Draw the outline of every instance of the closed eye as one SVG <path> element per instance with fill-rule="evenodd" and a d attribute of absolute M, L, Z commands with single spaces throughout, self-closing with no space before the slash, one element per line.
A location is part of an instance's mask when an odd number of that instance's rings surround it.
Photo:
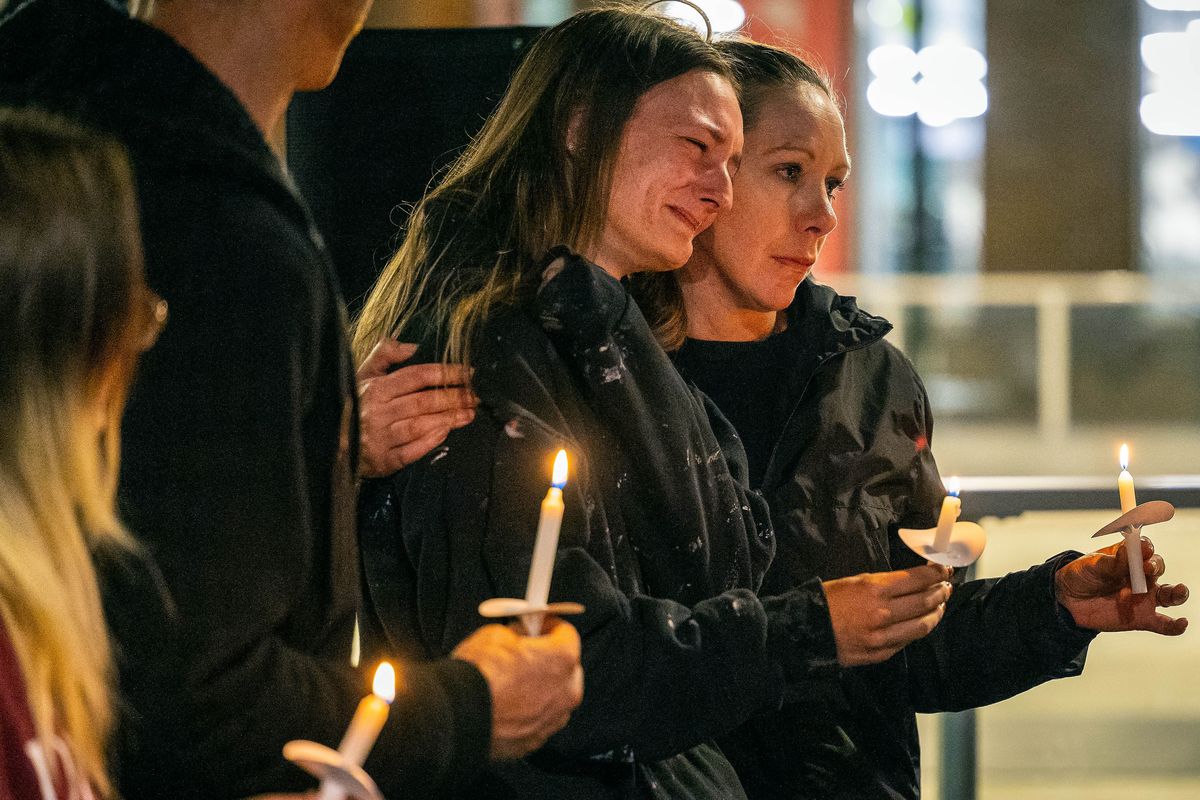
<path fill-rule="evenodd" d="M 701 153 L 706 153 L 708 150 L 708 145 L 704 142 L 700 140 L 694 138 L 688 137 L 684 137 L 686 141 L 693 145 L 697 147 Z"/>

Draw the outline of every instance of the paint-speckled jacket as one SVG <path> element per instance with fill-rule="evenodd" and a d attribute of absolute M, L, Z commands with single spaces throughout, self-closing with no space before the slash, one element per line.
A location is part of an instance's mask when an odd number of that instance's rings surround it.
<path fill-rule="evenodd" d="M 582 635 L 586 690 L 582 706 L 543 750 L 520 762 L 496 766 L 471 796 L 605 798 L 629 797 L 726 798 L 743 796 L 731 767 L 709 740 L 761 710 L 777 707 L 787 686 L 836 667 L 835 649 L 823 593 L 813 580 L 766 601 L 754 595 L 774 547 L 762 498 L 741 487 L 740 446 L 719 414 L 710 427 L 708 402 L 681 380 L 622 285 L 586 260 L 573 259 L 525 305 L 493 314 L 474 348 L 475 388 L 482 402 L 475 422 L 451 434 L 445 445 L 392 478 L 366 485 L 361 503 L 361 530 L 369 593 L 389 645 L 432 656 L 446 653 L 483 621 L 475 610 L 483 599 L 524 594 L 540 500 L 547 488 L 550 460 L 561 445 L 572 455 L 572 473 L 565 493 L 566 511 L 550 599 L 580 601 L 588 611 L 573 620 Z"/>

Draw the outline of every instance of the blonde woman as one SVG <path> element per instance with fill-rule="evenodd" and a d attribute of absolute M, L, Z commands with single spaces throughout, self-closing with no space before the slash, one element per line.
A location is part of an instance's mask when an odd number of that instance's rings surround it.
<path fill-rule="evenodd" d="M 113 794 L 104 752 L 115 717 L 112 659 L 92 557 L 100 549 L 128 547 L 129 541 L 114 513 L 120 415 L 137 355 L 151 343 L 165 317 L 165 305 L 145 288 L 131 176 L 123 152 L 116 143 L 35 111 L 0 109 L 0 411 L 0 629 L 0 798 L 106 797 Z"/>

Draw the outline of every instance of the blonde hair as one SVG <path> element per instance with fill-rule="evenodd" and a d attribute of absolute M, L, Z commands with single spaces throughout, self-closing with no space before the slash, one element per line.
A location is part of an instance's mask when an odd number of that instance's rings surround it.
<path fill-rule="evenodd" d="M 597 241 L 606 219 L 613 166 L 623 130 L 640 96 L 655 85 L 698 68 L 729 77 L 729 69 L 713 47 L 692 30 L 624 3 L 580 12 L 539 36 L 522 62 L 500 104 L 477 137 L 413 211 L 403 242 L 371 291 L 353 329 L 352 348 L 360 364 L 380 338 L 400 335 L 427 340 L 445 360 L 469 363 L 470 342 L 480 324 L 497 304 L 518 302 L 524 292 L 534 290 L 540 278 L 540 262 L 552 247 L 563 244 L 584 253 Z"/>
<path fill-rule="evenodd" d="M 129 539 L 115 516 L 120 414 L 145 329 L 147 301 L 132 181 L 123 150 L 113 141 L 33 110 L 0 109 L 0 350 L 0 423 L 5 433 L 0 439 L 0 616 L 21 667 L 37 735 L 48 753 L 56 735 L 68 739 L 79 771 L 103 797 L 114 793 L 106 762 L 106 745 L 115 720 L 112 660 L 92 556 L 97 548 L 128 545 Z"/>

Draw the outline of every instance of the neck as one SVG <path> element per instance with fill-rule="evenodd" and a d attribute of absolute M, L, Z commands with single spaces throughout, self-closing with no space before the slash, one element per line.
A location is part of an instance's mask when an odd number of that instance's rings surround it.
<path fill-rule="evenodd" d="M 229 88 L 242 104 L 264 137 L 269 140 L 273 138 L 296 88 L 296 79 L 288 66 L 292 63 L 286 51 L 283 29 L 266 15 L 267 4 L 187 2 L 158 2 L 147 21 L 170 36 L 187 50 Z"/>
<path fill-rule="evenodd" d="M 786 318 L 784 313 L 743 307 L 714 269 L 699 254 L 679 272 L 680 286 L 686 311 L 687 338 L 715 341 L 754 341 L 762 339 L 781 329 Z"/>

